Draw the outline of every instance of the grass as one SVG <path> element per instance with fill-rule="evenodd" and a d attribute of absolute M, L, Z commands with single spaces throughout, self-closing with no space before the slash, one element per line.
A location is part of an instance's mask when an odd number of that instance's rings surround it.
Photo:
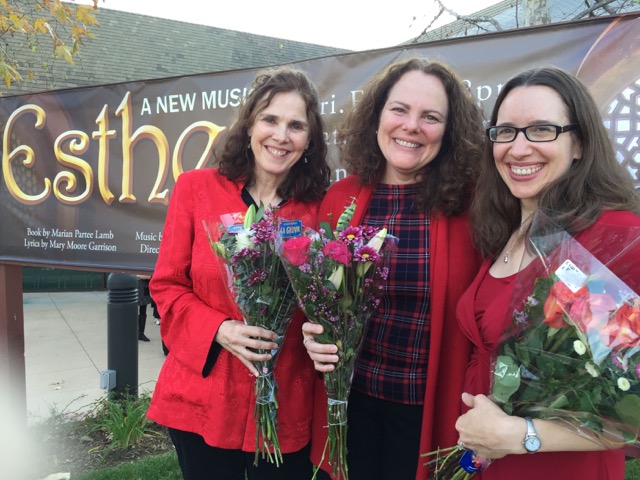
<path fill-rule="evenodd" d="M 74 476 L 74 480 L 178 480 L 182 478 L 175 451 L 164 454 L 148 457 L 135 462 L 126 463 L 114 467 L 97 470 L 76 476 Z"/>
<path fill-rule="evenodd" d="M 176 480 L 182 479 L 175 452 L 171 452 L 165 454 L 149 457 L 141 460 L 137 462 L 124 464 L 114 467 L 95 471 L 75 477 L 76 480 Z M 625 480 L 638 480 L 640 477 L 640 459 L 635 459 L 627 461 Z"/>

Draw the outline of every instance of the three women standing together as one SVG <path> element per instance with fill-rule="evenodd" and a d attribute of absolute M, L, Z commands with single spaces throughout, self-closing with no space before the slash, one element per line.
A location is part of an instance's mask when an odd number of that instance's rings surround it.
<path fill-rule="evenodd" d="M 524 452 L 525 419 L 506 416 L 487 399 L 489 367 L 483 356 L 503 329 L 504 305 L 492 305 L 510 285 L 499 282 L 517 272 L 520 263 L 500 265 L 497 256 L 523 257 L 526 222 L 539 205 L 586 218 L 584 229 L 603 220 L 640 226 L 640 208 L 628 175 L 617 165 L 593 100 L 576 79 L 555 69 L 539 69 L 521 77 L 552 79 L 538 84 L 515 79 L 504 86 L 492 116 L 489 137 L 485 154 L 481 112 L 459 77 L 444 64 L 411 57 L 388 66 L 365 86 L 362 98 L 340 127 L 341 162 L 352 175 L 328 188 L 329 172 L 316 91 L 304 74 L 286 67 L 257 75 L 252 92 L 226 136 L 218 168 L 183 173 L 172 192 L 160 253 L 150 288 L 162 316 L 161 333 L 169 351 L 154 393 L 148 417 L 170 429 L 185 479 L 261 479 L 311 479 L 312 463 L 321 464 L 326 430 L 326 397 L 317 373 L 331 370 L 337 347 L 312 341 L 319 328 L 295 315 L 278 359 L 279 439 L 285 462 L 278 468 L 264 461 L 252 466 L 256 430 L 252 416 L 254 361 L 267 359 L 253 350 L 275 348 L 273 332 L 244 325 L 223 289 L 224 274 L 218 269 L 201 223 L 226 213 L 244 212 L 251 203 L 278 206 L 278 214 L 315 228 L 318 221 L 334 221 L 354 197 L 357 207 L 352 223 L 387 228 L 399 241 L 382 304 L 367 326 L 349 401 L 348 465 L 351 480 L 428 478 L 419 454 L 461 441 L 490 459 L 510 455 L 491 466 L 481 478 L 571 478 L 561 461 L 542 475 L 537 466 L 543 454 L 523 457 L 511 467 L 509 460 Z M 543 450 L 586 450 L 578 437 L 547 422 L 536 422 Z M 580 478 L 623 479 L 623 455 L 612 453 L 559 454 L 561 458 L 591 459 L 603 468 Z M 581 207 L 578 181 L 588 180 L 585 209 Z M 462 391 L 466 413 L 460 417 Z M 479 250 L 487 259 L 481 269 Z M 467 213 L 471 204 L 473 232 Z"/>

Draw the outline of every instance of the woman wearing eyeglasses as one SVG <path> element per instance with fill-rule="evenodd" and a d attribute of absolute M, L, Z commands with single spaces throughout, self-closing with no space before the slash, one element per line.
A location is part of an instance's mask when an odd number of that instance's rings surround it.
<path fill-rule="evenodd" d="M 552 480 L 557 479 L 622 480 L 624 476 L 624 453 L 613 446 L 594 442 L 555 422 L 507 415 L 486 396 L 490 393 L 490 356 L 510 322 L 508 312 L 517 273 L 535 258 L 525 247 L 530 221 L 539 207 L 557 212 L 552 219 L 597 256 L 610 228 L 640 226 L 640 199 L 634 191 L 630 175 L 617 162 L 597 107 L 584 85 L 574 77 L 556 68 L 540 68 L 519 74 L 505 84 L 496 102 L 487 131 L 488 140 L 472 209 L 472 225 L 476 244 L 487 259 L 473 283 L 458 303 L 457 316 L 462 329 L 474 345 L 472 359 L 467 369 L 462 397 L 464 413 L 455 424 L 462 444 L 484 458 L 495 459 L 476 479 Z M 637 290 L 640 281 L 640 268 L 631 268 L 624 280 Z M 581 222 L 567 223 L 568 218 L 580 218 Z"/>

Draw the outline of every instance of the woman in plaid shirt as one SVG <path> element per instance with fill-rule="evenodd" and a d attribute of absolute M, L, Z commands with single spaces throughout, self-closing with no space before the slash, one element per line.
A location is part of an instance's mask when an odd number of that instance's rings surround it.
<path fill-rule="evenodd" d="M 470 348 L 455 321 L 455 307 L 458 299 L 475 275 L 480 262 L 471 241 L 466 210 L 482 152 L 483 137 L 481 112 L 459 77 L 446 64 L 411 57 L 388 66 L 369 81 L 358 104 L 346 117 L 340 129 L 341 161 L 352 174 L 330 188 L 320 207 L 318 220 L 334 223 L 353 197 L 357 208 L 352 223 L 387 229 L 391 235 L 399 238 L 398 250 L 391 262 L 389 279 L 381 306 L 368 322 L 355 370 L 348 408 L 348 466 L 350 479 L 381 479 L 410 480 L 427 477 L 427 470 L 419 465 L 419 454 L 456 443 L 454 424 L 458 415 L 463 375 Z M 331 371 L 338 358 L 336 345 L 323 345 L 313 341 L 313 335 L 323 332 L 320 325 L 304 323 L 305 347 L 319 372 Z M 316 388 L 312 457 L 315 464 L 320 464 L 326 436 L 326 395 L 320 383 Z M 331 467 L 324 462 L 323 469 L 330 473 Z"/>

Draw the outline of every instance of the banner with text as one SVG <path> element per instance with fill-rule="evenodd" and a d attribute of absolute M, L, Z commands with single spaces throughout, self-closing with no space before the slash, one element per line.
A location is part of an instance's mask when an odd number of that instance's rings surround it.
<path fill-rule="evenodd" d="M 229 124 L 258 68 L 235 71 L 56 91 L 0 98 L 0 125 L 2 129 L 2 173 L 0 185 L 0 262 L 119 271 L 153 270 L 158 252 L 167 207 L 174 182 L 183 171 L 212 166 L 212 151 L 218 134 Z M 335 128 L 342 115 L 358 101 L 363 83 L 382 67 L 403 56 L 420 55 L 447 62 L 459 72 L 478 101 L 488 114 L 503 83 L 512 75 L 533 66 L 555 65 L 579 76 L 591 90 L 604 117 L 620 161 L 640 186 L 640 123 L 640 18 L 635 14 L 530 28 L 416 45 L 312 59 L 294 64 L 309 73 L 320 90 L 326 139 L 333 168 L 333 182 L 347 176 L 339 163 Z"/>

